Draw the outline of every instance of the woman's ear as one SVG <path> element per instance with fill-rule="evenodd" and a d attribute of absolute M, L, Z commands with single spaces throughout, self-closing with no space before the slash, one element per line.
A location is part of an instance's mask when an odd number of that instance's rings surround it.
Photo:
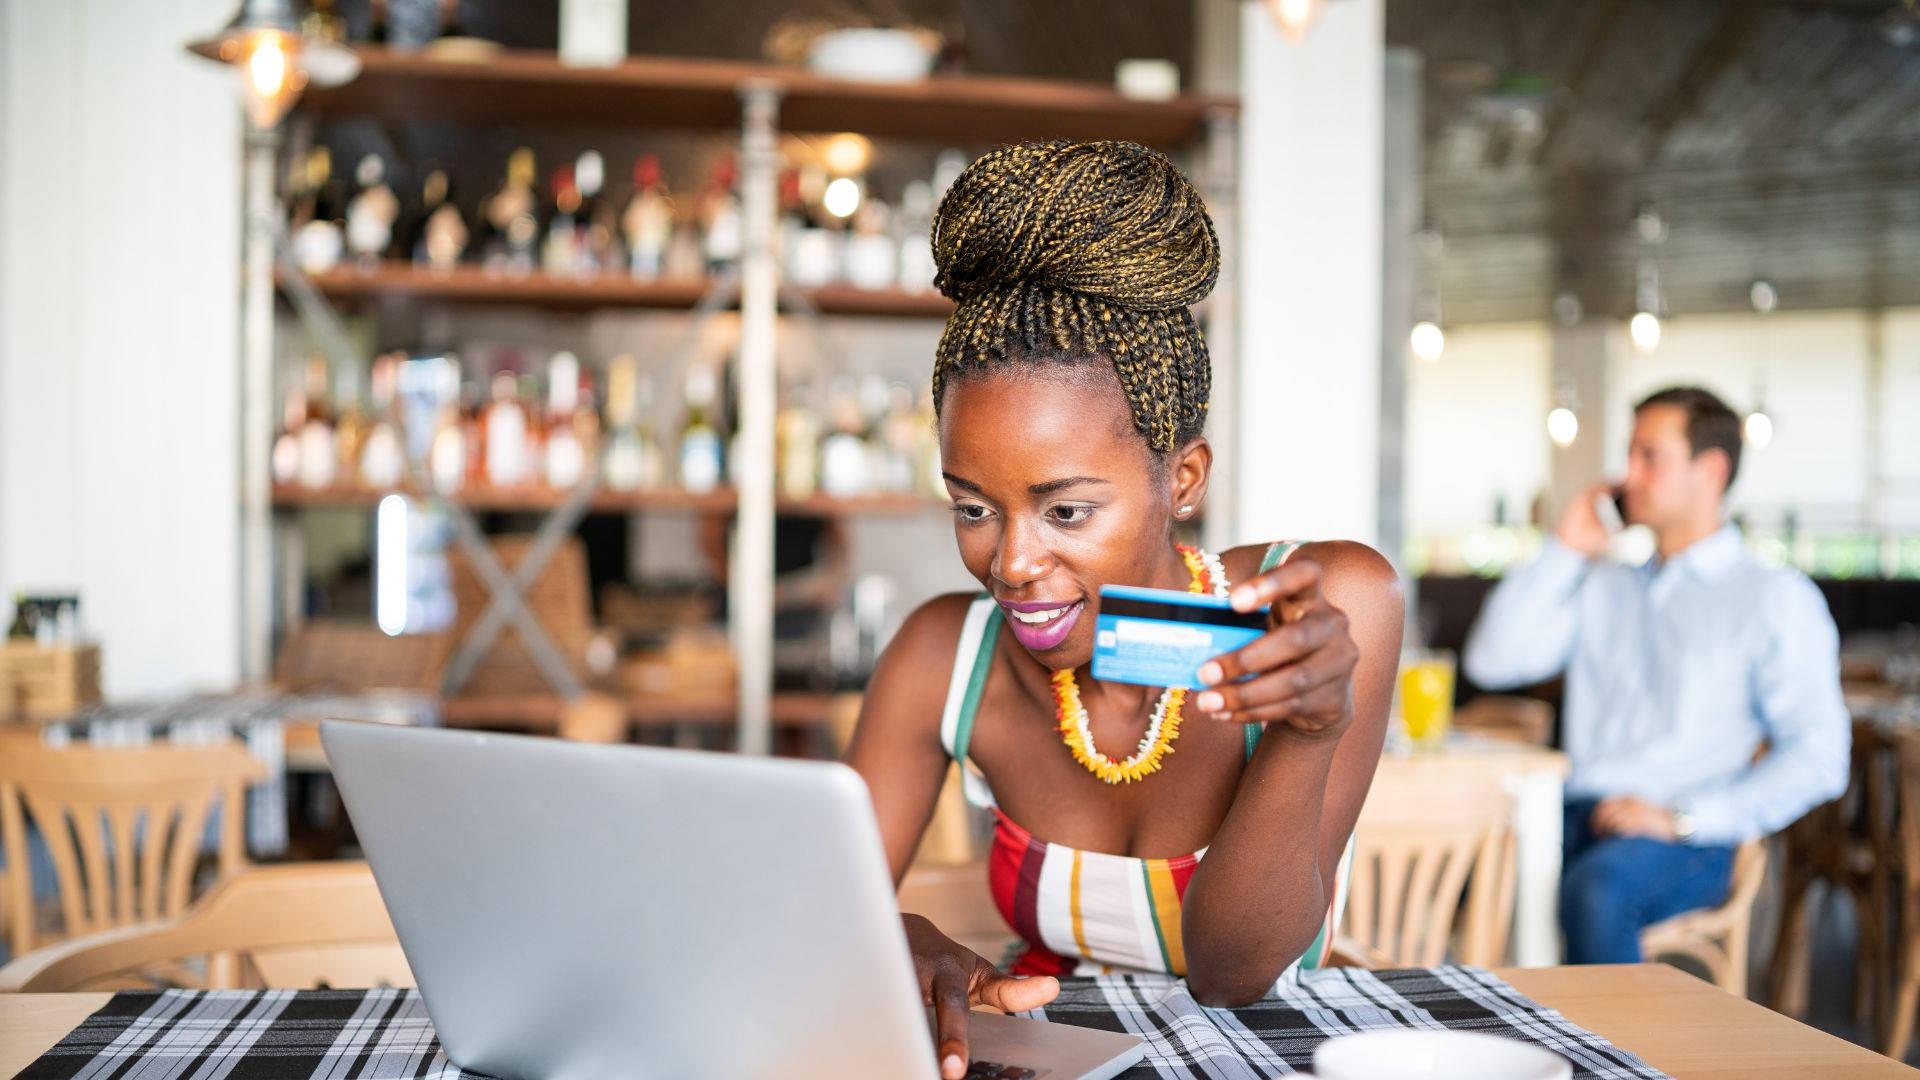
<path fill-rule="evenodd" d="M 1199 509 L 1207 492 L 1212 460 L 1212 450 L 1206 439 L 1197 436 L 1171 455 L 1169 474 L 1171 502 L 1175 519 L 1183 521 L 1192 518 Z"/>

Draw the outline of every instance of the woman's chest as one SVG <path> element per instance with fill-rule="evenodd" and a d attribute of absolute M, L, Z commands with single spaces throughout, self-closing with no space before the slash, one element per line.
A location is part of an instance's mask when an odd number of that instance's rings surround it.
<path fill-rule="evenodd" d="M 1133 783 L 1106 784 L 1075 759 L 1053 712 L 1018 687 L 1003 685 L 983 693 L 968 749 L 969 760 L 986 776 L 1001 811 L 1035 838 L 1079 849 L 1146 858 L 1170 858 L 1206 848 L 1232 803 L 1244 760 L 1244 733 L 1238 726 L 1182 717 L 1179 733 L 1157 771 Z M 1139 716 L 1096 716 L 1091 728 L 1093 747 L 1116 761 L 1132 755 L 1149 722 L 1144 710 Z"/>

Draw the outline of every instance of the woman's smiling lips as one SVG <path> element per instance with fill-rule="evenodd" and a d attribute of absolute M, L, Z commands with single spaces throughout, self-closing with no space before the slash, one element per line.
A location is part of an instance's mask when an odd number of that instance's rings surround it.
<path fill-rule="evenodd" d="M 1084 607 L 1084 601 L 1056 602 L 1015 602 L 998 600 L 1009 617 L 1009 625 L 1016 639 L 1023 647 L 1035 652 L 1043 652 L 1059 646 L 1071 631 Z"/>

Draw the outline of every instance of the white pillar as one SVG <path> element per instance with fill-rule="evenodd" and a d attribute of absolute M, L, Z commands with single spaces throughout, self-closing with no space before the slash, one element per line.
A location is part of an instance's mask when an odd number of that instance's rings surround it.
<path fill-rule="evenodd" d="M 741 329 L 736 376 L 739 405 L 734 459 L 729 463 L 738 503 L 729 574 L 730 628 L 738 665 L 738 751 L 763 755 L 770 749 L 771 713 L 775 499 L 774 474 L 776 391 L 776 341 L 778 270 L 772 248 L 776 214 L 778 90 L 772 86 L 748 85 L 741 92 L 744 113 L 740 180 L 744 240 L 741 267 Z"/>
<path fill-rule="evenodd" d="M 1378 526 L 1382 260 L 1383 0 L 1346 0 L 1328 5 L 1303 43 L 1284 40 L 1264 5 L 1245 4 L 1241 13 L 1241 185 L 1238 397 L 1217 406 L 1236 410 L 1238 442 L 1223 479 L 1232 485 L 1240 541 L 1345 538 L 1376 542 Z"/>

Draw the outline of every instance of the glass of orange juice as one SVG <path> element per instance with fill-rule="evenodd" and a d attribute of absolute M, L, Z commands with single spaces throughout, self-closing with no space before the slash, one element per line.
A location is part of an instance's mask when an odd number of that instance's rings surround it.
<path fill-rule="evenodd" d="M 1406 733 L 1415 749 L 1434 749 L 1444 738 L 1450 725 L 1455 691 L 1456 659 L 1452 651 L 1435 649 L 1410 653 L 1403 661 L 1400 676 L 1400 713 Z"/>

